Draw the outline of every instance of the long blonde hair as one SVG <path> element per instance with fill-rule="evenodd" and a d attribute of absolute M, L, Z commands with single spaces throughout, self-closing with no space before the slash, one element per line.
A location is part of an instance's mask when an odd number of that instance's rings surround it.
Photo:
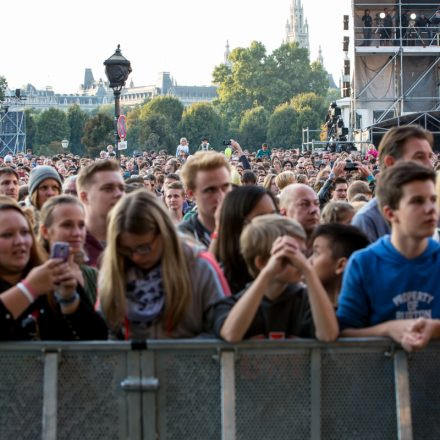
<path fill-rule="evenodd" d="M 99 292 L 101 307 L 109 326 L 112 330 L 117 331 L 122 327 L 126 313 L 126 287 L 127 259 L 118 253 L 118 239 L 123 232 L 139 235 L 151 233 L 162 235 L 163 251 L 161 259 L 163 282 L 165 293 L 165 310 L 163 323 L 166 330 L 171 331 L 182 317 L 190 300 L 192 287 L 189 275 L 189 256 L 185 253 L 172 220 L 160 201 L 153 195 L 146 191 L 141 189 L 123 197 L 111 211 L 107 233 L 107 244 L 103 257 L 99 280 Z"/>

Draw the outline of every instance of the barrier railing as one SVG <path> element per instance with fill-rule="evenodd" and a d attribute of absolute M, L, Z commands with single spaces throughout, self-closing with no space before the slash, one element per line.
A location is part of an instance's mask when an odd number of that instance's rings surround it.
<path fill-rule="evenodd" d="M 345 339 L 332 344 L 323 344 L 311 340 L 253 341 L 232 345 L 213 340 L 151 341 L 140 344 L 109 342 L 48 343 L 26 342 L 0 344 L 0 402 L 0 439 L 134 439 L 220 439 L 224 440 L 243 439 L 417 439 L 438 438 L 440 431 L 439 345 L 433 344 L 421 353 L 408 355 L 387 339 Z"/>

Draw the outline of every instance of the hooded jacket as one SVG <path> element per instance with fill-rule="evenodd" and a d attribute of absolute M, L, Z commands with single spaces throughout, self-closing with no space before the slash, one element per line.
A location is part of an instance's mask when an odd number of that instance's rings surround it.
<path fill-rule="evenodd" d="M 398 319 L 415 319 L 421 317 L 439 319 L 440 315 L 440 244 L 429 238 L 427 248 L 419 257 L 408 259 L 397 251 L 391 243 L 390 236 L 386 235 L 366 248 L 356 252 L 351 256 L 344 273 L 337 315 L 341 329 L 348 328 L 362 328 L 376 325 L 383 322 Z"/>

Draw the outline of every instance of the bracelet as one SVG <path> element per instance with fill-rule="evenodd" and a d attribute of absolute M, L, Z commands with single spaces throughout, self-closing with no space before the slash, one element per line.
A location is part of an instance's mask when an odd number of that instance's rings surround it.
<path fill-rule="evenodd" d="M 55 292 L 54 295 L 55 299 L 60 306 L 67 305 L 74 303 L 79 297 L 79 294 L 75 291 L 73 295 L 69 298 L 63 298 L 59 293 Z"/>
<path fill-rule="evenodd" d="M 32 303 L 34 302 L 34 298 L 31 293 L 28 289 L 24 284 L 23 282 L 20 282 L 16 284 L 16 286 L 20 291 L 28 300 L 31 304 Z"/>
<path fill-rule="evenodd" d="M 25 286 L 35 300 L 36 299 L 38 298 L 38 294 L 37 293 L 34 289 L 26 279 L 23 279 L 21 283 Z"/>
<path fill-rule="evenodd" d="M 211 235 L 211 237 L 210 235 L 211 240 L 219 238 L 218 237 L 218 233 L 214 231 Z"/>

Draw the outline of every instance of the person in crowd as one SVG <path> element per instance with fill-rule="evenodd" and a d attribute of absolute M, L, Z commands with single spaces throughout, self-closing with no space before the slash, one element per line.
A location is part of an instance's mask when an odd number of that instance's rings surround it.
<path fill-rule="evenodd" d="M 216 304 L 214 315 L 214 333 L 229 342 L 236 342 L 253 337 L 284 338 L 293 336 L 306 337 L 316 337 L 321 340 L 328 341 L 335 340 L 339 331 L 334 309 L 315 271 L 304 255 L 306 235 L 300 224 L 293 220 L 272 214 L 255 217 L 244 229 L 240 238 L 240 248 L 249 270 L 254 279 L 245 289 L 236 295 L 223 299 Z M 307 288 L 299 282 L 304 278 Z"/>
<path fill-rule="evenodd" d="M 284 171 L 282 172 L 276 176 L 275 181 L 276 186 L 278 187 L 280 193 L 285 187 L 286 187 L 291 184 L 296 183 L 296 179 L 295 174 L 291 171 Z"/>
<path fill-rule="evenodd" d="M 77 190 L 76 185 L 77 175 L 73 175 L 65 179 L 65 180 L 63 184 L 63 194 L 70 195 L 77 197 Z"/>
<path fill-rule="evenodd" d="M 321 224 L 332 223 L 338 223 L 347 225 L 351 223 L 352 219 L 355 214 L 355 210 L 353 206 L 349 203 L 344 201 L 331 201 L 327 203 L 321 212 Z"/>
<path fill-rule="evenodd" d="M 209 151 L 211 149 L 210 146 L 209 139 L 206 137 L 204 137 L 201 142 L 200 146 L 199 147 L 199 151 Z"/>
<path fill-rule="evenodd" d="M 107 330 L 104 322 L 77 288 L 77 281 L 70 265 L 72 255 L 67 262 L 56 258 L 44 259 L 43 252 L 35 238 L 32 227 L 27 217 L 17 203 L 8 197 L 3 196 L 0 200 L 0 292 L 0 339 L 5 340 L 47 339 L 64 340 L 107 339 Z"/>
<path fill-rule="evenodd" d="M 216 228 L 210 248 L 223 268 L 224 273 L 233 294 L 241 291 L 252 278 L 247 269 L 246 264 L 240 252 L 239 243 L 240 235 L 245 225 L 251 221 L 254 217 L 277 212 L 277 204 L 273 195 L 263 188 L 256 186 L 243 186 L 233 190 L 226 195 L 221 208 L 219 222 Z"/>
<path fill-rule="evenodd" d="M 87 255 L 85 254 L 84 247 L 86 237 L 85 214 L 85 209 L 81 202 L 76 197 L 68 195 L 60 195 L 52 198 L 46 202 L 41 211 L 40 222 L 39 241 L 49 256 L 49 254 L 55 242 L 64 242 L 69 244 L 73 259 L 69 261 L 69 265 L 77 281 L 77 290 L 83 298 L 88 300 L 91 306 L 94 307 L 97 297 L 97 270 L 87 265 Z"/>
<path fill-rule="evenodd" d="M 280 213 L 299 222 L 304 229 L 307 236 L 307 254 L 311 254 L 311 243 L 310 238 L 312 233 L 319 223 L 320 219 L 320 212 L 318 196 L 313 189 L 306 185 L 295 183 L 297 184 L 292 184 L 283 189 L 280 196 Z"/>
<path fill-rule="evenodd" d="M 38 217 L 38 213 L 45 202 L 50 198 L 61 194 L 62 190 L 62 180 L 58 172 L 51 166 L 42 165 L 32 169 L 30 175 L 28 184 L 29 190 L 28 204 L 33 208 L 36 217 Z"/>
<path fill-rule="evenodd" d="M 433 138 L 432 134 L 416 124 L 391 128 L 383 137 L 379 146 L 379 160 L 381 170 L 391 167 L 400 162 L 413 161 L 420 163 L 425 166 L 432 168 L 432 153 Z M 362 230 L 367 236 L 372 243 L 382 236 L 390 233 L 390 228 L 389 224 L 382 215 L 379 209 L 377 199 L 374 198 L 357 212 L 353 219 L 352 224 Z"/>
<path fill-rule="evenodd" d="M 172 219 L 175 224 L 179 224 L 183 218 L 183 207 L 185 200 L 185 191 L 183 185 L 180 181 L 176 181 L 171 183 L 165 187 L 164 200 L 165 204 Z"/>
<path fill-rule="evenodd" d="M 355 196 L 360 194 L 365 196 L 365 201 L 367 201 L 371 200 L 372 196 L 373 195 L 370 187 L 367 182 L 360 180 L 354 180 L 349 186 L 347 192 L 347 198 L 349 202 L 352 202 Z"/>
<path fill-rule="evenodd" d="M 107 248 L 104 253 L 99 283 L 99 294 L 101 308 L 113 338 L 132 339 L 183 338 L 195 337 L 210 330 L 210 313 L 213 305 L 225 295 L 215 268 L 209 260 L 201 256 L 200 249 L 194 248 L 180 241 L 174 225 L 160 200 L 146 191 L 141 190 L 130 194 L 121 199 L 110 214 Z"/>
<path fill-rule="evenodd" d="M 179 225 L 179 231 L 189 235 L 208 248 L 211 241 L 211 234 L 214 232 L 216 223 L 215 218 L 216 212 L 220 207 L 224 197 L 231 190 L 230 177 L 230 166 L 225 156 L 219 153 L 212 151 L 206 152 L 198 152 L 192 156 L 185 164 L 182 169 L 181 176 L 185 186 L 189 198 L 195 200 L 197 205 L 197 213 Z"/>
<path fill-rule="evenodd" d="M 19 197 L 19 176 L 16 170 L 10 167 L 4 167 L 0 169 L 0 195 L 11 197 L 13 200 L 18 201 Z"/>
<path fill-rule="evenodd" d="M 99 262 L 99 258 L 105 247 L 107 230 L 107 215 L 124 193 L 124 181 L 121 175 L 118 162 L 111 160 L 100 160 L 89 165 L 81 169 L 77 179 L 77 187 L 79 198 L 84 206 L 86 215 L 85 220 L 87 234 L 84 248 L 88 257 L 88 264 L 93 267 L 97 267 Z"/>
<path fill-rule="evenodd" d="M 313 248 L 313 252 L 309 259 L 332 303 L 335 309 L 337 308 L 339 294 L 341 287 L 343 274 L 349 258 L 355 251 L 362 249 L 368 246 L 369 242 L 367 238 L 360 230 L 353 226 L 345 224 L 331 223 L 327 223 L 318 226 L 313 233 L 312 238 Z"/>
<path fill-rule="evenodd" d="M 180 140 L 180 144 L 177 146 L 176 151 L 176 158 L 181 161 L 182 161 L 182 157 L 187 157 L 189 154 L 189 145 L 187 139 L 184 137 L 183 136 Z"/>
<path fill-rule="evenodd" d="M 337 314 L 343 336 L 363 337 L 368 336 L 387 336 L 402 344 L 407 351 L 423 348 L 431 339 L 440 337 L 440 293 L 439 289 L 440 245 L 431 238 L 437 225 L 438 219 L 435 186 L 436 175 L 432 169 L 414 162 L 404 161 L 382 171 L 376 192 L 380 208 L 387 221 L 392 224 L 391 235 L 386 235 L 365 249 L 355 253 L 349 261 L 344 274 Z"/>
<path fill-rule="evenodd" d="M 264 179 L 263 184 L 263 188 L 270 192 L 275 198 L 279 195 L 280 191 L 276 183 L 276 179 L 277 175 L 275 174 L 268 174 Z"/>
<path fill-rule="evenodd" d="M 263 143 L 261 149 L 258 150 L 256 156 L 256 158 L 262 158 L 260 159 L 266 158 L 270 159 L 271 157 L 271 152 L 268 147 L 268 145 L 267 143 Z"/>
<path fill-rule="evenodd" d="M 242 185 L 248 186 L 257 185 L 257 176 L 253 171 L 249 170 L 245 170 L 242 175 L 241 177 L 241 181 Z"/>

